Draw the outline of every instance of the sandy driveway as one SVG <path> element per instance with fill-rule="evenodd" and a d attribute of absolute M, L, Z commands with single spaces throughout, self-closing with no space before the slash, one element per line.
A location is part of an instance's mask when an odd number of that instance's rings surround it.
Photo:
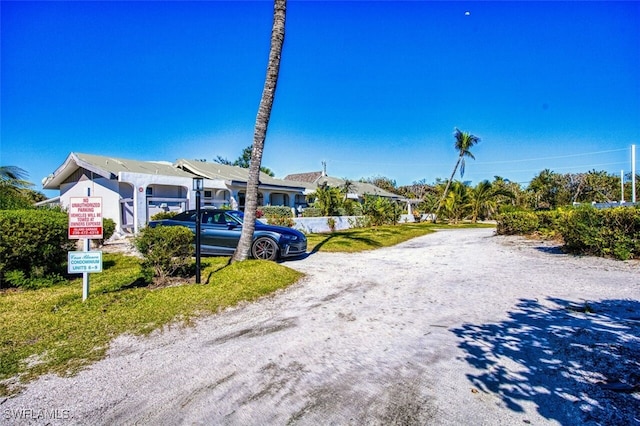
<path fill-rule="evenodd" d="M 30 385 L 22 395 L 0 402 L 0 423 L 24 423 L 14 418 L 31 410 L 48 418 L 35 423 L 72 424 L 445 424 L 507 425 L 528 424 L 640 424 L 640 263 L 568 256 L 542 244 L 512 237 L 495 237 L 492 229 L 439 231 L 394 247 L 358 254 L 317 254 L 285 264 L 308 274 L 303 281 L 274 296 L 204 319 L 192 328 L 174 327 L 146 338 L 120 337 L 112 346 L 108 357 L 72 378 L 44 377 Z"/>

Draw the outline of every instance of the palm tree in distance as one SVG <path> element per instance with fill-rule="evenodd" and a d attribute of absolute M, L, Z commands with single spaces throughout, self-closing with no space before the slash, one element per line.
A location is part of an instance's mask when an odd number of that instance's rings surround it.
<path fill-rule="evenodd" d="M 454 136 L 455 138 L 455 147 L 459 154 L 458 158 L 451 175 L 446 185 L 442 196 L 436 210 L 433 220 L 434 224 L 436 222 L 439 212 L 444 202 L 456 172 L 460 166 L 461 179 L 463 177 L 465 168 L 465 157 L 475 159 L 470 150 L 473 146 L 480 142 L 480 138 L 469 133 L 460 131 L 459 129 L 455 128 Z"/>
<path fill-rule="evenodd" d="M 348 195 L 351 191 L 355 190 L 355 187 L 354 182 L 348 179 L 345 179 L 343 185 L 342 183 L 341 189 L 344 193 L 344 201 L 347 201 Z"/>
<path fill-rule="evenodd" d="M 274 11 L 270 50 L 265 81 L 254 130 L 254 138 L 251 156 L 246 193 L 246 200 L 244 222 L 240 239 L 231 262 L 247 260 L 249 256 L 255 228 L 260 170 L 267 130 L 277 86 L 282 50 L 285 34 L 286 0 L 274 0 Z"/>
<path fill-rule="evenodd" d="M 28 175 L 27 172 L 19 167 L 15 166 L 0 166 L 0 185 L 8 187 L 14 189 L 20 189 L 29 187 L 31 184 L 25 180 Z"/>

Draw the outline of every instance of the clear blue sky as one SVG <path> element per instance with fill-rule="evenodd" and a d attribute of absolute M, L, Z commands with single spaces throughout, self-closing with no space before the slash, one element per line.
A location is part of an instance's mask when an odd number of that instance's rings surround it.
<path fill-rule="evenodd" d="M 456 159 L 453 135 L 455 126 L 483 139 L 474 150 L 476 161 L 468 161 L 464 180 L 475 182 L 498 175 L 524 184 L 545 167 L 561 173 L 603 170 L 618 174 L 630 170 L 630 144 L 640 145 L 640 1 L 555 2 L 305 1 L 288 2 L 285 42 L 279 81 L 262 163 L 280 176 L 321 169 L 324 160 L 331 176 L 354 179 L 382 175 L 402 185 L 423 179 L 448 178 Z M 250 143 L 265 75 L 269 47 L 273 5 L 271 1 L 123 2 L 1 2 L 1 165 L 21 166 L 40 190 L 42 178 L 54 171 L 72 151 L 142 160 L 213 159 L 220 155 L 234 161 Z"/>

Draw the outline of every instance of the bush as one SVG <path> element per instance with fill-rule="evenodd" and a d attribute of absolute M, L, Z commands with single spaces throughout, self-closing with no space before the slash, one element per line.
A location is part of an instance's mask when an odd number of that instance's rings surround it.
<path fill-rule="evenodd" d="M 563 211 L 558 209 L 557 210 L 545 211 L 538 211 L 535 213 L 538 218 L 538 226 L 536 230 L 538 233 L 546 237 L 554 238 L 561 234 L 560 230 L 561 226 L 561 220 L 563 216 Z"/>
<path fill-rule="evenodd" d="M 291 207 L 283 206 L 262 206 L 261 209 L 266 217 L 274 216 L 281 217 L 293 217 L 293 215 Z"/>
<path fill-rule="evenodd" d="M 587 205 L 568 210 L 562 215 L 561 230 L 566 249 L 577 253 L 601 256 L 610 256 L 622 260 L 633 258 L 640 258 L 640 208 L 621 207 L 599 210 L 591 206 Z"/>
<path fill-rule="evenodd" d="M 524 235 L 533 233 L 538 229 L 539 223 L 539 219 L 535 212 L 521 211 L 516 211 L 512 212 L 506 212 L 497 216 L 497 234 L 502 235 Z"/>
<path fill-rule="evenodd" d="M 181 226 L 159 226 L 155 228 L 148 227 L 144 228 L 140 231 L 139 235 L 134 238 L 134 245 L 143 257 L 142 267 L 152 269 L 154 274 L 161 282 L 165 282 L 167 278 L 186 274 L 194 252 L 193 241 L 194 243 L 194 235 L 189 228 Z"/>
<path fill-rule="evenodd" d="M 60 211 L 45 209 L 31 209 L 27 210 L 14 210 L 0 211 L 0 287 L 6 283 L 11 285 L 29 288 L 41 287 L 59 281 L 60 276 L 66 273 L 65 266 L 67 262 L 67 252 L 74 249 L 77 241 L 68 239 L 68 215 Z M 39 281 L 32 283 L 31 279 Z"/>
<path fill-rule="evenodd" d="M 308 207 L 303 210 L 302 217 L 322 217 L 322 213 L 320 209 L 315 207 Z"/>
<path fill-rule="evenodd" d="M 175 211 L 162 211 L 164 212 L 159 212 L 151 216 L 151 220 L 155 221 L 160 220 L 170 219 L 177 215 L 179 213 Z"/>
<path fill-rule="evenodd" d="M 362 204 L 356 201 L 350 199 L 344 200 L 343 206 L 338 208 L 338 215 L 343 216 L 361 216 L 363 213 Z"/>
<path fill-rule="evenodd" d="M 363 213 L 367 218 L 368 222 L 373 226 L 378 226 L 386 224 L 393 224 L 397 223 L 400 217 L 402 210 L 396 206 L 394 202 L 386 198 L 376 196 L 366 195 L 363 207 Z"/>
<path fill-rule="evenodd" d="M 290 227 L 294 227 L 293 213 L 290 207 L 282 206 L 263 206 L 262 209 L 265 216 L 268 224 L 280 226 Z"/>
<path fill-rule="evenodd" d="M 98 246 L 102 246 L 113 236 L 116 227 L 115 222 L 111 219 L 107 218 L 103 218 L 103 238 L 98 240 L 94 240 Z"/>

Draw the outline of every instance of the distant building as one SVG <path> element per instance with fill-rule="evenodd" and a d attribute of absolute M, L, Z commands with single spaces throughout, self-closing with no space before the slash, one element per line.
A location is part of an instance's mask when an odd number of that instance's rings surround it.
<path fill-rule="evenodd" d="M 311 172 L 287 175 L 284 179 L 288 181 L 293 181 L 298 182 L 305 187 L 305 195 L 313 193 L 319 186 L 326 184 L 331 187 L 344 188 L 345 184 L 348 180 L 327 176 L 324 171 L 318 171 L 316 172 Z M 398 195 L 382 189 L 370 183 L 357 181 L 350 181 L 350 191 L 346 198 L 361 202 L 364 200 L 365 195 L 374 195 L 399 201 L 403 198 Z"/>

